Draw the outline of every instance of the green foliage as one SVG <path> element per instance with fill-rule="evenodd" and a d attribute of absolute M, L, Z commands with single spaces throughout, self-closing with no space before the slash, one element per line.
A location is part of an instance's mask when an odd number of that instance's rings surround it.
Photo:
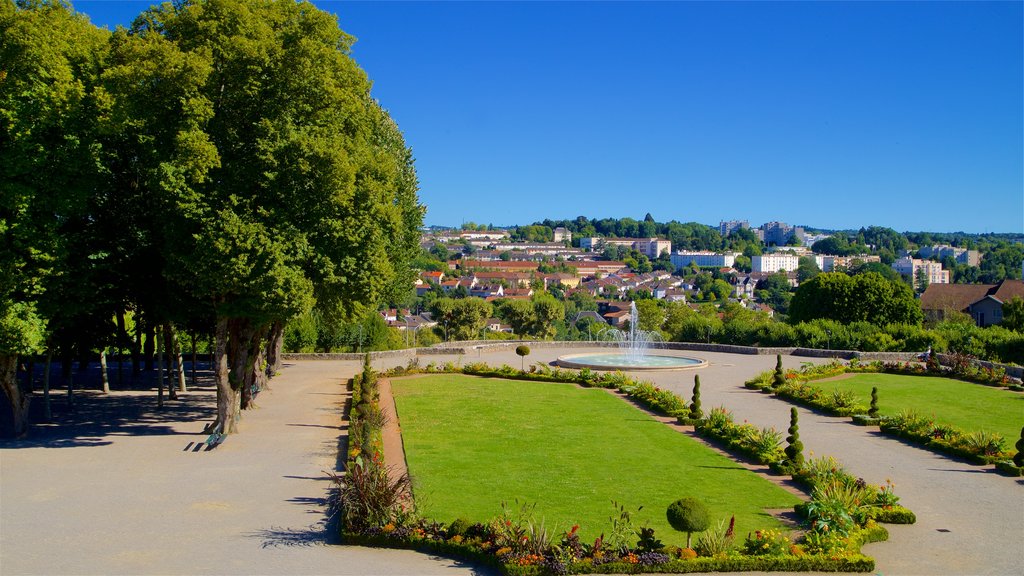
<path fill-rule="evenodd" d="M 868 412 L 868 416 L 872 418 L 877 418 L 879 413 L 878 408 L 878 391 L 877 387 L 872 387 L 870 407 Z"/>
<path fill-rule="evenodd" d="M 753 535 L 749 535 L 744 542 L 744 550 L 746 554 L 753 556 L 778 556 L 788 554 L 792 544 L 788 537 L 779 531 L 773 530 L 767 530 L 763 531 L 756 531 Z"/>
<path fill-rule="evenodd" d="M 689 412 L 689 416 L 691 419 L 698 420 L 704 417 L 701 406 L 700 389 L 700 380 L 699 375 L 695 375 L 694 384 Z"/>
<path fill-rule="evenodd" d="M 1017 452 L 1014 456 L 1013 461 L 1016 466 L 1020 468 L 1024 466 L 1024 427 L 1022 427 L 1020 439 L 1016 442 L 1015 447 Z"/>
<path fill-rule="evenodd" d="M 800 286 L 793 298 L 790 309 L 790 321 L 795 322 L 807 321 L 817 318 L 829 318 L 845 323 L 864 321 L 879 325 L 899 323 L 920 325 L 923 315 L 911 289 L 905 284 L 888 280 L 875 273 L 860 274 L 852 277 L 840 272 L 822 273 Z"/>
<path fill-rule="evenodd" d="M 708 528 L 710 524 L 709 512 L 706 506 L 700 501 L 692 497 L 687 497 L 678 500 L 669 505 L 666 512 L 666 517 L 670 525 L 678 531 L 687 533 L 687 547 L 689 547 L 692 532 L 702 532 Z"/>
<path fill-rule="evenodd" d="M 793 466 L 797 468 L 802 467 L 804 459 L 803 454 L 803 445 L 799 438 L 798 416 L 798 412 L 796 408 L 791 408 L 791 417 L 790 426 L 787 431 L 790 435 L 786 438 L 787 444 L 785 451 L 788 462 Z"/>
<path fill-rule="evenodd" d="M 773 380 L 773 386 L 777 388 L 784 386 L 786 383 L 785 373 L 784 372 L 782 362 L 781 355 L 777 355 L 777 362 L 774 373 Z"/>

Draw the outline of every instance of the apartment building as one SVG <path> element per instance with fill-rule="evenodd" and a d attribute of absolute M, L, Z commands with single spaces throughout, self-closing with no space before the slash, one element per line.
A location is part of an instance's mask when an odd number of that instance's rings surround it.
<path fill-rule="evenodd" d="M 740 253 L 736 252 L 724 253 L 719 253 L 707 251 L 681 251 L 671 254 L 670 258 L 673 265 L 677 268 L 688 267 L 691 263 L 695 263 L 699 267 L 711 267 L 720 268 L 733 266 L 736 258 Z"/>
<path fill-rule="evenodd" d="M 902 257 L 893 262 L 892 268 L 902 275 L 910 277 L 915 287 L 918 287 L 918 278 L 919 270 L 924 270 L 924 274 L 927 279 L 929 284 L 950 284 L 950 274 L 948 270 L 942 269 L 941 263 L 925 260 L 915 259 L 908 257 Z"/>
<path fill-rule="evenodd" d="M 795 255 L 774 253 L 776 254 L 766 254 L 752 257 L 752 272 L 765 272 L 772 273 L 780 271 L 793 272 L 797 270 L 799 265 L 799 257 Z"/>

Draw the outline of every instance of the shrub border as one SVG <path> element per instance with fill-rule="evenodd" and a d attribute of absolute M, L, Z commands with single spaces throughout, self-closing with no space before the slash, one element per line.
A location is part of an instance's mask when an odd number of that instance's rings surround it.
<path fill-rule="evenodd" d="M 873 362 L 863 366 L 831 365 L 843 368 L 837 374 L 832 371 L 823 374 L 793 372 L 787 373 L 787 385 L 776 389 L 765 383 L 765 377 L 771 370 L 745 382 L 744 386 L 749 389 L 770 393 L 793 404 L 797 404 L 827 415 L 851 418 L 853 424 L 865 426 L 878 425 L 882 433 L 895 439 L 945 455 L 979 465 L 994 464 L 1008 457 L 1008 453 L 986 455 L 921 434 L 913 434 L 886 424 L 887 417 L 872 419 L 857 410 L 856 406 L 849 408 L 837 408 L 826 400 L 820 401 L 796 395 L 790 386 L 797 385 L 806 386 L 825 398 L 828 391 L 808 383 L 842 374 L 881 373 L 909 376 L 927 376 L 948 378 L 970 384 L 976 384 L 1013 390 L 1013 385 L 964 379 L 950 371 L 942 370 L 938 372 L 925 370 L 907 369 L 905 365 L 895 365 Z M 949 426 L 956 432 L 963 435 L 965 431 Z"/>

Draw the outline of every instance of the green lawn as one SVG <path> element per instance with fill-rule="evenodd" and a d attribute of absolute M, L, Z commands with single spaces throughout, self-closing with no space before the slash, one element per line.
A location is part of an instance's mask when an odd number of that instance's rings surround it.
<path fill-rule="evenodd" d="M 590 540 L 611 529 L 612 499 L 636 511 L 634 525 L 650 525 L 664 542 L 685 545 L 685 535 L 672 531 L 664 517 L 670 502 L 687 495 L 706 501 L 714 523 L 735 514 L 737 535 L 741 538 L 754 530 L 781 526 L 765 508 L 791 508 L 800 499 L 697 442 L 652 419 L 642 411 L 601 389 L 583 389 L 571 384 L 540 383 L 443 375 L 393 381 L 405 449 L 418 505 L 425 516 L 446 522 L 461 517 L 473 521 L 486 521 L 500 514 L 502 501 L 536 503 L 536 518 L 543 518 L 550 532 L 559 533 L 579 523 L 582 537 Z"/>
<path fill-rule="evenodd" d="M 839 389 L 852 391 L 867 405 L 870 401 L 871 388 L 877 386 L 879 390 L 879 410 L 882 415 L 892 415 L 902 410 L 914 410 L 920 414 L 934 417 L 936 422 L 955 426 L 966 431 L 984 430 L 1001 434 L 1008 440 L 1007 446 L 1012 446 L 1020 436 L 1020 431 L 1024 423 L 1024 394 L 1003 389 L 939 377 L 883 374 L 868 373 L 856 375 L 848 379 L 816 383 L 826 390 Z"/>

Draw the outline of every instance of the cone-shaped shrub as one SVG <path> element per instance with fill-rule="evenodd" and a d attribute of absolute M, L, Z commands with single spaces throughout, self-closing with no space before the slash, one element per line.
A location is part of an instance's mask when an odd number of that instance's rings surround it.
<path fill-rule="evenodd" d="M 669 523 L 676 530 L 687 533 L 687 548 L 690 548 L 690 541 L 692 532 L 701 532 L 707 529 L 710 523 L 709 511 L 703 503 L 693 497 L 686 497 L 672 503 L 667 509 L 666 516 Z"/>
<path fill-rule="evenodd" d="M 691 403 L 690 408 L 689 417 L 692 419 L 699 419 L 703 418 L 703 415 L 701 407 L 700 390 L 700 380 L 699 375 L 695 375 L 695 378 Z"/>
<path fill-rule="evenodd" d="M 1021 437 L 1015 445 L 1017 452 L 1013 459 L 1014 464 L 1018 467 L 1024 467 L 1024 427 L 1022 427 L 1021 432 Z"/>
<path fill-rule="evenodd" d="M 871 399 L 870 408 L 868 414 L 870 417 L 874 418 L 878 417 L 878 408 L 877 404 L 878 400 L 878 394 L 877 387 L 873 387 L 871 393 Z"/>
<path fill-rule="evenodd" d="M 803 446 L 799 439 L 798 422 L 798 413 L 795 407 L 791 409 L 791 423 L 788 429 L 789 436 L 787 438 L 788 445 L 785 450 L 787 459 L 793 466 L 797 470 L 803 467 Z"/>
<path fill-rule="evenodd" d="M 777 364 L 775 369 L 773 386 L 777 388 L 783 386 L 785 383 L 785 375 L 783 369 L 781 355 L 777 355 Z"/>

